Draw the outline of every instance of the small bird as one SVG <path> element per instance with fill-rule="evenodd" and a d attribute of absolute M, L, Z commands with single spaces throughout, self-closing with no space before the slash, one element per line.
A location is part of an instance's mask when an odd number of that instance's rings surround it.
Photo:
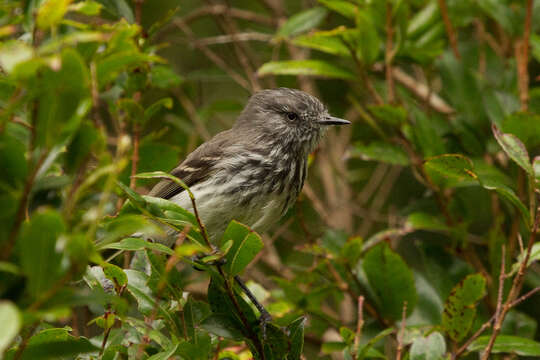
<path fill-rule="evenodd" d="M 171 174 L 182 180 L 193 192 L 199 214 L 213 243 L 221 237 L 230 221 L 236 220 L 259 232 L 264 231 L 279 219 L 296 200 L 303 186 L 307 173 L 307 157 L 316 147 L 328 126 L 350 124 L 349 121 L 330 116 L 326 107 L 315 97 L 303 91 L 286 88 L 278 88 L 260 91 L 252 95 L 233 127 L 216 135 L 193 151 Z M 191 200 L 185 190 L 169 179 L 164 179 L 155 185 L 148 195 L 167 199 L 193 212 Z M 172 230 L 164 242 L 169 246 L 175 241 Z"/>

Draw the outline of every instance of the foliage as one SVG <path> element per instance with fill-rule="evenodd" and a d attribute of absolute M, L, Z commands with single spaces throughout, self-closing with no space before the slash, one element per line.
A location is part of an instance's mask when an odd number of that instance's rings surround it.
<path fill-rule="evenodd" d="M 164 0 L 16 0 L 0 2 L 0 324 L 0 358 L 11 359 L 324 359 L 405 358 L 416 359 L 540 357 L 540 296 L 538 182 L 540 178 L 540 88 L 536 87 L 540 66 L 540 5 L 530 0 L 452 0 L 370 1 L 358 0 L 201 2 Z M 353 121 L 350 127 L 329 131 L 319 150 L 310 156 L 310 175 L 298 202 L 268 234 L 258 234 L 234 220 L 218 243 L 213 244 L 197 216 L 169 201 L 144 195 L 157 179 L 169 178 L 188 190 L 183 181 L 165 173 L 210 136 L 230 127 L 250 94 L 259 89 L 277 86 L 297 87 L 320 96 L 333 114 Z M 238 283 L 237 276 L 250 280 L 246 285 L 273 317 L 266 326 L 259 320 L 260 312 Z M 171 248 L 155 241 L 172 228 L 180 234 Z"/>

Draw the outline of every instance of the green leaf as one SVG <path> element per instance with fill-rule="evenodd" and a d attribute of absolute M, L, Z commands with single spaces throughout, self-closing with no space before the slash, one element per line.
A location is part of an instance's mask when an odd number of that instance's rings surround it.
<path fill-rule="evenodd" d="M 144 112 L 144 121 L 145 123 L 151 119 L 162 107 L 164 107 L 168 109 L 172 109 L 173 103 L 172 99 L 167 97 L 168 98 L 163 98 L 157 101 L 148 107 Z"/>
<path fill-rule="evenodd" d="M 109 244 L 103 247 L 105 249 L 114 249 L 130 251 L 137 251 L 145 249 L 149 249 L 165 253 L 169 255 L 173 255 L 174 251 L 168 247 L 158 243 L 154 243 L 141 238 L 130 237 L 124 239 L 119 242 Z"/>
<path fill-rule="evenodd" d="M 529 267 L 533 262 L 538 261 L 540 260 L 540 242 L 538 242 L 532 245 L 530 256 L 527 263 L 526 267 Z M 518 256 L 516 262 L 512 265 L 512 269 L 510 274 L 508 275 L 512 275 L 518 272 L 519 267 L 520 267 L 522 262 L 524 262 L 526 254 L 526 251 L 522 251 Z"/>
<path fill-rule="evenodd" d="M 64 16 L 68 9 L 68 7 L 72 0 L 45 0 L 41 5 L 38 10 L 37 15 L 37 23 L 38 27 L 44 30 L 54 26 L 58 25 Z"/>
<path fill-rule="evenodd" d="M 414 340 L 410 350 L 410 360 L 443 360 L 446 352 L 446 345 L 444 337 L 438 332 L 434 332 L 427 337 L 419 337 Z"/>
<path fill-rule="evenodd" d="M 128 280 L 127 276 L 123 270 L 119 267 L 113 264 L 107 264 L 103 266 L 103 272 L 107 278 L 113 282 L 117 288 L 127 285 Z"/>
<path fill-rule="evenodd" d="M 393 126 L 398 127 L 405 123 L 407 119 L 407 111 L 401 106 L 397 106 L 386 104 L 380 105 L 369 105 L 368 108 L 371 113 L 379 120 Z"/>
<path fill-rule="evenodd" d="M 347 42 L 352 43 L 360 59 L 367 65 L 371 64 L 377 60 L 381 47 L 381 40 L 377 32 L 375 23 L 373 21 L 373 13 L 363 10 L 356 13 L 356 29 L 343 34 L 344 38 Z"/>
<path fill-rule="evenodd" d="M 290 323 L 287 327 L 287 331 L 289 338 L 290 344 L 290 348 L 289 352 L 287 356 L 287 360 L 300 360 L 302 355 L 304 342 L 304 334 L 306 319 L 305 317 L 300 317 Z"/>
<path fill-rule="evenodd" d="M 521 356 L 540 357 L 540 343 L 530 339 L 508 335 L 499 335 L 496 339 L 491 353 L 511 353 Z M 482 352 L 486 347 L 491 336 L 481 336 L 470 344 L 467 350 L 474 352 Z"/>
<path fill-rule="evenodd" d="M 243 336 L 242 332 L 236 327 L 236 323 L 232 321 L 230 317 L 222 314 L 213 314 L 202 320 L 201 327 L 210 333 L 219 336 L 229 339 L 236 340 L 241 340 Z"/>
<path fill-rule="evenodd" d="M 330 78 L 336 78 L 353 80 L 357 77 L 351 72 L 349 70 L 338 67 L 329 62 L 321 60 L 289 60 L 287 61 L 274 61 L 268 62 L 262 65 L 258 72 L 260 76 L 272 74 L 277 75 L 297 75 L 318 76 Z"/>
<path fill-rule="evenodd" d="M 33 215 L 28 223 L 24 224 L 19 240 L 22 271 L 27 276 L 28 280 L 27 288 L 32 296 L 37 297 L 49 289 L 58 279 L 61 275 L 61 262 L 62 254 L 57 247 L 57 241 L 60 236 L 65 230 L 65 226 L 62 217 L 55 211 L 51 210 L 47 210 Z"/>
<path fill-rule="evenodd" d="M 90 109 L 91 105 L 90 90 L 90 78 L 88 69 L 79 53 L 72 49 L 65 49 L 61 56 L 61 66 L 56 72 L 47 67 L 40 78 L 41 87 L 36 128 L 35 127 L 37 144 L 50 148 L 70 137 L 78 128 L 82 119 Z"/>
<path fill-rule="evenodd" d="M 258 234 L 254 232 L 248 227 L 233 220 L 228 226 L 224 233 L 220 243 L 222 247 L 227 241 L 232 240 L 233 242 L 232 246 L 225 256 L 227 261 L 224 267 L 229 275 L 234 276 L 240 273 L 255 257 L 259 253 L 263 246 L 261 238 Z"/>
<path fill-rule="evenodd" d="M 128 51 L 116 52 L 99 61 L 97 64 L 97 77 L 100 87 L 102 87 L 115 79 L 119 72 L 125 71 L 135 67 L 140 66 L 146 63 L 162 62 L 162 59 L 154 55 L 150 55 L 131 50 L 126 50 Z"/>
<path fill-rule="evenodd" d="M 44 359 L 74 358 L 79 354 L 94 352 L 100 349 L 94 345 L 85 337 L 75 337 L 70 335 L 67 329 L 51 328 L 42 331 L 31 337 L 21 357 L 21 360 Z"/>
<path fill-rule="evenodd" d="M 407 225 L 416 230 L 441 231 L 445 231 L 449 230 L 448 225 L 444 221 L 444 220 L 436 216 L 429 214 L 420 212 L 416 212 L 409 215 L 407 219 Z"/>
<path fill-rule="evenodd" d="M 409 164 L 409 159 L 407 153 L 399 146 L 383 142 L 373 141 L 369 145 L 365 145 L 358 143 L 356 143 L 352 153 L 359 156 L 364 160 L 371 160 L 390 164 L 406 166 Z"/>
<path fill-rule="evenodd" d="M 413 274 L 407 265 L 397 253 L 393 252 L 385 242 L 374 247 L 366 253 L 364 258 L 363 267 L 370 285 L 377 295 L 382 315 L 395 321 L 401 319 L 404 302 L 407 302 L 407 314 L 411 314 L 415 307 L 417 299 Z"/>
<path fill-rule="evenodd" d="M 21 328 L 22 323 L 22 319 L 20 313 L 18 309 L 14 304 L 9 301 L 0 301 L 0 323 L 3 324 L 0 330 L 0 354 L 2 354 L 11 343 L 18 333 Z"/>
<path fill-rule="evenodd" d="M 15 71 L 17 66 L 26 62 L 30 60 L 34 57 L 34 51 L 31 46 L 21 41 L 8 41 L 0 44 L 0 65 L 6 73 L 10 74 Z"/>
<path fill-rule="evenodd" d="M 223 323 L 224 326 L 229 329 L 232 335 L 237 333 L 241 333 L 246 337 L 246 330 L 236 308 L 224 287 L 224 284 L 218 284 L 218 280 L 212 277 L 208 289 L 208 300 L 213 314 L 227 317 L 229 320 L 227 324 Z M 244 299 L 239 296 L 234 294 L 238 304 L 246 319 L 250 325 L 255 326 L 258 322 L 254 312 L 248 303 L 246 303 Z"/>
<path fill-rule="evenodd" d="M 76 11 L 88 16 L 94 16 L 99 14 L 103 5 L 95 1 L 91 0 L 85 0 L 69 6 L 68 10 L 71 11 Z"/>
<path fill-rule="evenodd" d="M 25 146 L 20 141 L 4 132 L 5 133 L 0 134 L 0 169 L 2 169 L 2 177 L 0 180 L 0 184 L 6 185 L 10 187 L 17 187 L 22 186 L 24 180 L 27 174 L 27 162 L 25 156 Z"/>
<path fill-rule="evenodd" d="M 524 145 L 515 135 L 511 134 L 502 133 L 496 125 L 492 123 L 492 130 L 495 137 L 497 141 L 507 155 L 521 167 L 530 176 L 534 176 L 534 172 L 530 161 L 528 152 Z"/>
<path fill-rule="evenodd" d="M 357 6 L 351 2 L 339 0 L 317 0 L 322 4 L 334 11 L 344 16 L 349 18 L 354 19 L 358 11 Z"/>
<path fill-rule="evenodd" d="M 318 26 L 325 18 L 328 13 L 326 9 L 322 7 L 314 7 L 303 11 L 292 16 L 281 26 L 277 33 L 277 37 L 291 37 L 302 33 L 312 29 Z"/>
<path fill-rule="evenodd" d="M 146 359 L 148 360 L 167 360 L 171 358 L 175 354 L 177 349 L 180 344 L 176 343 L 177 344 L 172 344 L 164 351 L 155 354 Z"/>
<path fill-rule="evenodd" d="M 293 44 L 299 46 L 313 49 L 330 54 L 335 55 L 350 57 L 350 52 L 349 50 L 342 40 L 339 34 L 340 28 L 335 31 L 323 31 L 297 37 L 292 40 Z"/>
<path fill-rule="evenodd" d="M 97 246 L 100 249 L 109 244 L 115 242 L 124 237 L 128 237 L 137 232 L 144 234 L 145 237 L 150 238 L 160 238 L 165 235 L 163 229 L 159 227 L 156 223 L 141 215 L 119 215 L 117 217 L 103 221 L 102 226 L 103 232 L 103 236 L 99 238 Z"/>
<path fill-rule="evenodd" d="M 464 156 L 459 154 L 444 154 L 439 156 L 428 158 L 424 163 L 424 167 L 428 174 L 438 173 L 444 177 L 459 181 L 467 179 L 476 179 L 477 177 L 475 173 L 474 174 L 473 164 L 471 160 Z"/>
<path fill-rule="evenodd" d="M 469 332 L 476 314 L 476 309 L 474 306 L 479 300 L 485 296 L 486 279 L 480 274 L 474 274 L 468 276 L 453 288 L 445 303 L 442 325 L 445 332 L 456 342 L 462 340 Z"/>
<path fill-rule="evenodd" d="M 182 83 L 183 79 L 175 72 L 168 66 L 160 65 L 156 65 L 151 67 L 150 74 L 150 78 L 153 85 L 157 87 L 162 89 L 166 89 L 180 85 Z"/>
<path fill-rule="evenodd" d="M 187 335 L 192 339 L 195 335 L 195 330 L 201 323 L 205 319 L 211 314 L 211 310 L 209 304 L 205 302 L 195 300 L 191 295 L 187 301 L 183 308 L 185 322 L 186 322 Z M 207 331 L 212 332 L 208 328 Z"/>
<path fill-rule="evenodd" d="M 488 174 L 484 174 L 478 173 L 478 179 L 480 183 L 485 189 L 490 190 L 494 190 L 501 196 L 507 200 L 515 206 L 520 212 L 523 220 L 525 224 L 530 224 L 530 215 L 529 211 L 512 189 L 499 180 L 498 178 L 492 175 Z"/>
<path fill-rule="evenodd" d="M 502 132 L 515 135 L 518 138 L 529 148 L 531 148 L 540 145 L 540 116 L 535 114 L 523 113 L 514 113 L 504 119 L 502 123 L 501 130 Z"/>

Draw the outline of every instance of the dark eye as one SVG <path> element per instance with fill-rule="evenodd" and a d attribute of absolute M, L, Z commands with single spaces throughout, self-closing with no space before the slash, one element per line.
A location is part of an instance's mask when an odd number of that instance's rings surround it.
<path fill-rule="evenodd" d="M 296 113 L 290 112 L 286 114 L 288 115 L 287 116 L 289 120 L 296 120 L 298 117 Z"/>

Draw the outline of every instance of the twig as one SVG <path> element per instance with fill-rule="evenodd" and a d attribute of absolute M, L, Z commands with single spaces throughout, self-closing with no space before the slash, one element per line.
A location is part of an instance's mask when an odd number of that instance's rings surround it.
<path fill-rule="evenodd" d="M 141 130 L 140 128 L 140 124 L 136 123 L 133 126 L 133 150 L 131 159 L 132 163 L 131 171 L 130 184 L 130 189 L 135 189 L 136 185 L 136 179 L 135 175 L 137 174 L 137 170 L 139 159 L 139 152 L 140 134 Z"/>
<path fill-rule="evenodd" d="M 438 0 L 438 2 L 445 27 L 447 35 L 449 39 L 450 44 L 456 58 L 460 60 L 460 55 L 457 44 L 457 35 L 452 25 L 448 12 L 447 6 L 445 0 Z"/>
<path fill-rule="evenodd" d="M 261 89 L 261 86 L 253 68 L 251 61 L 255 58 L 255 55 L 249 48 L 247 43 L 235 41 L 232 43 L 234 51 L 251 85 L 252 91 L 257 91 Z M 223 31 L 234 38 L 239 31 L 228 11 L 224 11 L 222 15 L 216 17 L 218 25 L 222 28 Z M 213 0 L 208 0 L 206 1 L 210 2 Z M 229 7 L 228 3 L 226 7 Z M 250 55 L 248 58 L 248 52 Z"/>
<path fill-rule="evenodd" d="M 202 7 L 195 10 L 184 17 L 183 20 L 185 23 L 189 23 L 195 20 L 200 17 L 208 15 L 220 15 L 226 12 L 232 17 L 259 23 L 264 25 L 273 26 L 277 25 L 277 20 L 274 18 L 261 15 L 257 13 L 242 9 L 233 8 L 220 4 L 215 4 L 203 7 Z"/>
<path fill-rule="evenodd" d="M 204 141 L 210 140 L 211 136 L 210 134 L 204 125 L 200 117 L 194 104 L 184 92 L 179 88 L 175 88 L 177 89 L 173 89 L 173 92 L 176 96 L 185 110 L 189 118 L 194 125 L 198 133 Z"/>
<path fill-rule="evenodd" d="M 209 58 L 215 64 L 223 70 L 238 84 L 244 88 L 249 91 L 251 90 L 250 84 L 239 74 L 234 70 L 220 57 L 214 52 L 206 46 L 198 43 L 194 33 L 187 25 L 182 19 L 175 19 L 173 22 L 175 26 L 176 26 L 183 31 L 192 45 L 199 50 Z"/>
<path fill-rule="evenodd" d="M 451 360 L 454 360 L 458 358 L 462 353 L 466 351 L 470 344 L 475 340 L 489 327 L 490 327 L 495 318 L 495 313 L 491 318 L 482 325 L 457 351 L 451 355 Z"/>
<path fill-rule="evenodd" d="M 442 99 L 439 95 L 435 93 L 425 84 L 420 82 L 399 68 L 394 66 L 392 69 L 392 75 L 394 79 L 412 92 L 416 96 L 420 99 L 426 101 L 431 108 L 440 113 L 449 115 L 454 113 L 456 111 Z M 378 63 L 373 65 L 373 70 L 378 71 L 383 71 L 384 67 L 381 63 Z"/>
<path fill-rule="evenodd" d="M 512 307 L 513 307 L 519 304 L 530 297 L 534 295 L 535 293 L 540 292 L 540 286 L 538 286 L 515 300 L 509 305 Z"/>
<path fill-rule="evenodd" d="M 33 333 L 36 330 L 37 326 L 41 323 L 37 320 L 28 330 L 26 334 L 24 335 L 20 344 L 13 358 L 15 360 L 19 360 L 21 357 Z"/>
<path fill-rule="evenodd" d="M 364 323 L 363 312 L 364 296 L 358 296 L 357 305 L 358 309 L 357 318 L 357 324 L 355 337 L 354 342 L 354 346 L 352 356 L 353 354 L 353 360 L 356 360 L 359 348 L 359 346 L 361 338 L 362 330 Z"/>
<path fill-rule="evenodd" d="M 201 45 L 208 45 L 223 44 L 235 42 L 256 41 L 268 42 L 272 37 L 272 35 L 263 33 L 253 32 L 246 32 L 242 33 L 237 33 L 233 35 L 229 34 L 197 39 L 197 42 Z"/>
<path fill-rule="evenodd" d="M 525 18 L 523 39 L 516 44 L 516 55 L 518 75 L 518 83 L 521 106 L 521 111 L 525 112 L 528 110 L 529 94 L 529 76 L 528 71 L 529 43 L 531 28 L 531 23 L 533 8 L 533 0 L 527 0 L 526 7 L 526 14 Z"/>
<path fill-rule="evenodd" d="M 521 288 L 526 271 L 527 266 L 531 253 L 533 244 L 535 240 L 540 220 L 540 211 L 537 210 L 533 227 L 530 234 L 529 241 L 525 256 L 521 263 L 517 274 L 514 279 L 507 299 L 498 317 L 496 317 L 492 334 L 481 358 L 483 360 L 488 360 L 490 354 L 496 339 L 500 332 L 505 316 L 512 307 L 512 305 Z"/>
<path fill-rule="evenodd" d="M 403 339 L 405 330 L 405 324 L 407 309 L 407 301 L 404 301 L 403 304 L 402 315 L 402 319 L 398 336 L 398 344 L 397 349 L 396 360 L 401 360 L 403 348 L 404 347 L 403 343 Z"/>
<path fill-rule="evenodd" d="M 386 5 L 386 35 L 385 58 L 385 70 L 387 88 L 387 92 L 388 102 L 392 104 L 395 102 L 395 92 L 394 81 L 392 71 L 392 62 L 394 54 L 393 49 L 393 38 L 392 15 L 392 3 L 387 0 Z"/>

